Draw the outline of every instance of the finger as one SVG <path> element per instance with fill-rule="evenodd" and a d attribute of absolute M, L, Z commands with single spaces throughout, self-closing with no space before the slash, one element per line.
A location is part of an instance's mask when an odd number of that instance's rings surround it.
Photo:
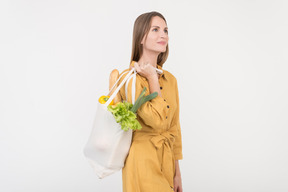
<path fill-rule="evenodd" d="M 142 69 L 145 65 L 145 63 L 141 63 L 140 66 Z"/>
<path fill-rule="evenodd" d="M 147 64 L 147 62 L 143 62 L 141 65 L 141 67 L 145 67 Z"/>

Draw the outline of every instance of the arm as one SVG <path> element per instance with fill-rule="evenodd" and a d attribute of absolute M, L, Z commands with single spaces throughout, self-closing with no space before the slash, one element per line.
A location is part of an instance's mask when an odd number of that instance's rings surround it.
<path fill-rule="evenodd" d="M 176 96 L 177 108 L 175 112 L 175 114 L 172 121 L 172 125 L 171 129 L 176 133 L 173 151 L 174 152 L 175 162 L 175 167 L 174 184 L 174 188 L 175 192 L 181 192 L 183 191 L 182 186 L 182 181 L 180 169 L 179 164 L 179 159 L 181 159 L 183 158 L 182 151 L 182 141 L 181 132 L 180 121 L 179 117 L 180 115 L 179 96 L 177 80 L 176 81 L 175 90 Z"/>
<path fill-rule="evenodd" d="M 154 92 L 158 92 L 158 96 L 162 97 L 161 90 L 160 92 L 160 87 L 157 75 L 153 75 L 153 76 L 148 77 L 150 78 L 146 78 L 148 79 L 150 94 Z"/>
<path fill-rule="evenodd" d="M 175 177 L 181 177 L 181 174 L 179 164 L 179 160 L 175 160 Z"/>
<path fill-rule="evenodd" d="M 182 150 L 182 138 L 180 122 L 180 113 L 179 96 L 177 80 L 176 81 L 175 90 L 176 96 L 177 108 L 175 112 L 174 116 L 172 120 L 171 126 L 171 130 L 175 133 L 175 140 L 173 149 L 175 160 L 178 160 L 183 159 Z"/>
<path fill-rule="evenodd" d="M 139 66 L 139 64 L 137 63 L 135 63 L 135 66 L 134 66 L 137 72 L 144 77 L 146 77 L 147 81 L 148 81 L 149 85 L 150 94 L 154 92 L 158 92 L 158 96 L 162 97 L 161 90 L 160 92 L 160 87 L 158 79 L 158 75 L 155 70 L 152 66 L 151 64 L 143 64 Z"/>
<path fill-rule="evenodd" d="M 170 104 L 161 96 L 160 87 L 158 81 L 155 77 L 149 78 L 150 83 L 149 84 L 141 79 L 141 78 L 138 73 L 136 76 L 136 87 L 135 100 L 137 99 L 145 86 L 149 89 L 151 93 L 155 91 L 160 92 L 160 96 L 158 95 L 153 99 L 143 104 L 137 111 L 137 117 L 141 118 L 144 123 L 154 129 L 163 129 L 163 125 L 167 123 L 167 121 L 166 117 L 168 114 L 168 110 L 169 110 L 166 106 Z M 123 100 L 127 100 L 128 102 L 132 103 L 132 80 L 130 80 L 128 86 L 127 94 L 127 98 L 126 99 L 125 90 L 125 86 L 124 86 L 120 89 L 120 93 Z M 121 78 L 120 82 L 125 78 L 126 74 L 121 77 Z M 145 96 L 150 95 L 149 91 L 146 91 Z"/>

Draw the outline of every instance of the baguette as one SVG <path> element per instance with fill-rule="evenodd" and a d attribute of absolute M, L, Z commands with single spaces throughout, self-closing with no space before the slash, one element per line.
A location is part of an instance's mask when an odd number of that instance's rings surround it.
<path fill-rule="evenodd" d="M 115 69 L 110 73 L 109 84 L 109 92 L 119 77 L 119 71 L 116 69 Z M 114 99 L 113 100 L 115 105 L 117 102 L 121 102 L 122 101 L 120 93 L 120 90 L 116 95 Z M 113 90 L 110 92 L 109 96 L 111 96 L 116 89 L 117 87 L 116 85 Z"/>

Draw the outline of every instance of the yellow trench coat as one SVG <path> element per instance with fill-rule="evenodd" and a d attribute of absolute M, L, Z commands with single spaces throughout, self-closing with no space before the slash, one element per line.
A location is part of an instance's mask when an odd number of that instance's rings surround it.
<path fill-rule="evenodd" d="M 177 80 L 171 73 L 165 70 L 158 64 L 156 68 L 164 70 L 159 79 L 160 88 L 162 97 L 158 96 L 142 105 L 137 112 L 137 119 L 140 123 L 143 129 L 139 130 L 133 131 L 132 143 L 122 171 L 123 192 L 162 192 L 173 191 L 173 180 L 175 172 L 175 160 L 183 159 L 182 151 L 181 131 L 179 117 L 179 100 Z M 145 86 L 147 88 L 146 95 L 150 95 L 149 85 L 147 79 L 137 73 L 136 78 L 136 100 Z M 128 98 L 125 97 L 125 84 L 120 90 L 120 92 L 122 99 L 132 103 L 132 94 L 131 90 L 132 82 L 132 78 L 129 83 L 127 92 Z M 118 84 L 124 79 L 127 74 L 126 72 L 121 78 Z M 129 70 L 130 69 L 125 69 L 121 74 Z"/>

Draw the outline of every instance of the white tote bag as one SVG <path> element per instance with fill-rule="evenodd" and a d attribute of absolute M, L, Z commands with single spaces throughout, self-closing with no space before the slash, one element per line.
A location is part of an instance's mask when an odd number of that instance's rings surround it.
<path fill-rule="evenodd" d="M 126 99 L 127 97 L 127 90 L 128 84 L 131 78 L 133 78 L 132 85 L 132 104 L 136 103 L 135 102 L 136 77 L 137 71 L 133 68 L 132 68 L 121 83 L 116 89 L 109 99 L 105 104 L 98 103 L 97 109 L 91 133 L 87 143 L 84 148 L 83 152 L 89 163 L 95 171 L 99 178 L 101 179 L 118 171 L 121 170 L 124 165 L 125 160 L 129 152 L 130 147 L 132 138 L 132 130 L 125 131 L 121 129 L 121 125 L 117 123 L 112 113 L 106 109 L 107 107 L 112 100 L 113 100 L 120 89 L 125 83 L 127 81 L 125 88 Z M 108 94 L 109 95 L 120 79 L 127 71 L 120 76 Z"/>

